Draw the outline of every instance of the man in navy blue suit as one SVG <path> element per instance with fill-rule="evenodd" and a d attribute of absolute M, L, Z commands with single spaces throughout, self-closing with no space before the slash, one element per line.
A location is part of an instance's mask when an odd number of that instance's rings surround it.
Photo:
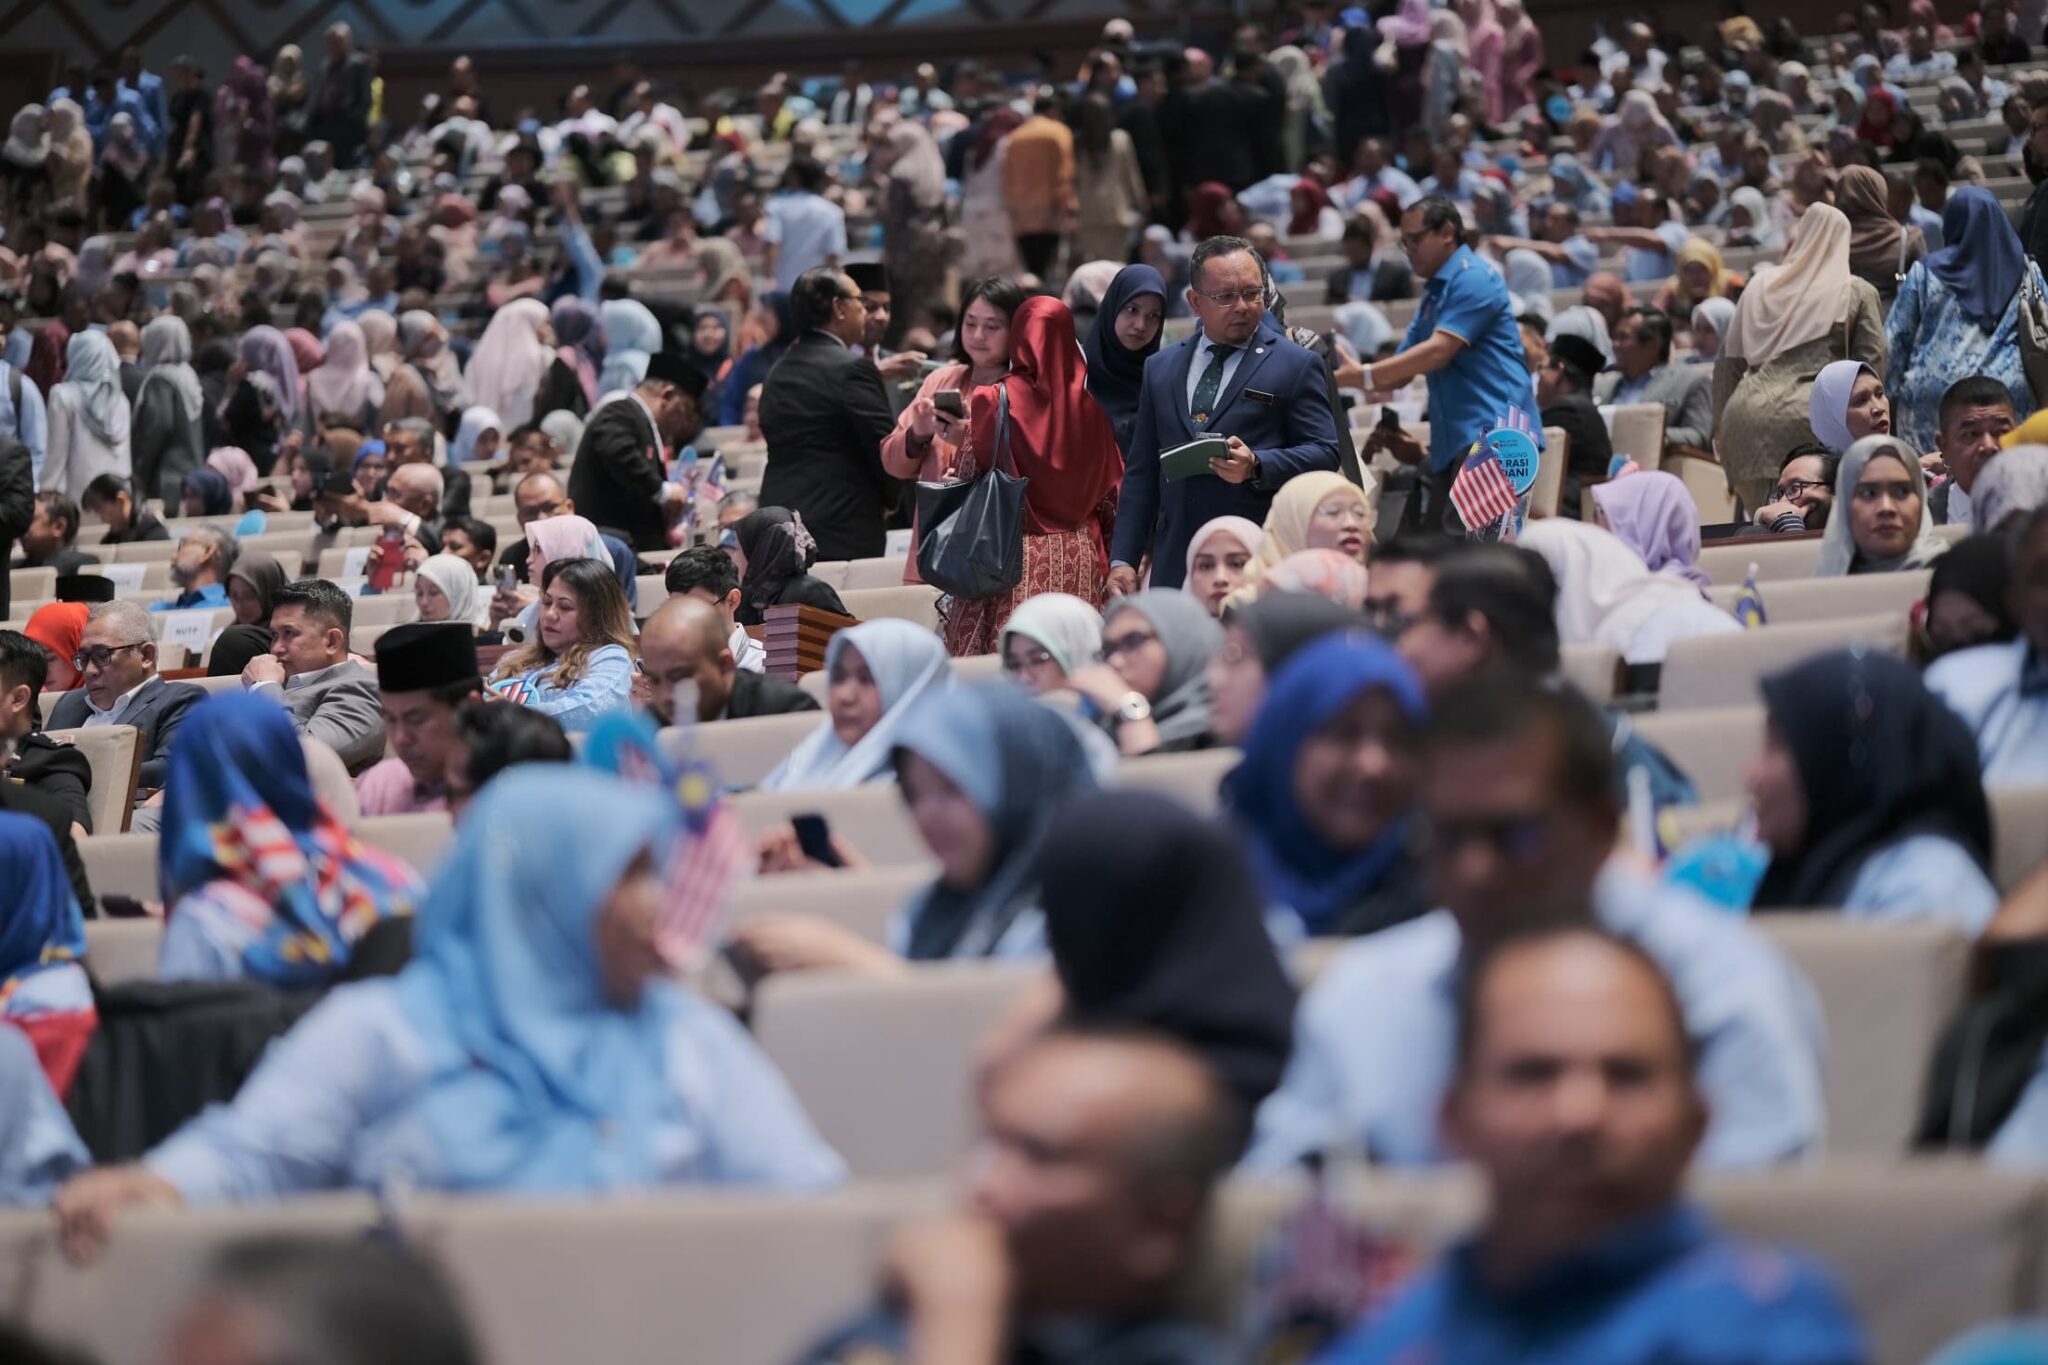
<path fill-rule="evenodd" d="M 1148 549 L 1152 556 L 1151 586 L 1172 588 L 1182 584 L 1189 538 L 1215 516 L 1236 515 L 1263 524 L 1274 493 L 1290 478 L 1313 469 L 1337 470 L 1340 448 L 1322 359 L 1288 339 L 1266 313 L 1264 268 L 1246 240 L 1214 236 L 1199 245 L 1191 258 L 1188 301 L 1201 325 L 1194 335 L 1153 355 L 1145 364 L 1142 397 L 1128 453 L 1111 550 L 1110 591 L 1120 594 L 1137 590 L 1137 566 Z M 1227 437 L 1228 454 L 1210 461 L 1210 473 L 1171 483 L 1161 479 L 1159 454 L 1208 434 Z"/>

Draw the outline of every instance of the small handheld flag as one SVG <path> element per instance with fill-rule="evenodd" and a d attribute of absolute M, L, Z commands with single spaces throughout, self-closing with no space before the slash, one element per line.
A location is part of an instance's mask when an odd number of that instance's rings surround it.
<path fill-rule="evenodd" d="M 1753 562 L 1749 565 L 1742 591 L 1733 607 L 1733 616 L 1748 630 L 1766 625 L 1767 617 L 1764 603 L 1757 585 L 1758 566 Z"/>

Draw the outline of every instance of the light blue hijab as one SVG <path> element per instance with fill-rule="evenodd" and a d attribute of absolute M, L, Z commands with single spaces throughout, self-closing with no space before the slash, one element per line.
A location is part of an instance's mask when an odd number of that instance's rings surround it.
<path fill-rule="evenodd" d="M 598 377 L 599 394 L 632 389 L 644 379 L 651 354 L 664 349 L 661 324 L 645 305 L 631 299 L 605 300 L 600 306 L 600 324 L 606 343 L 604 362 Z"/>
<path fill-rule="evenodd" d="M 761 783 L 761 790 L 842 790 L 893 777 L 892 754 L 911 708 L 905 705 L 929 690 L 942 689 L 951 683 L 950 663 L 943 644 L 933 632 L 909 622 L 884 617 L 834 634 L 827 648 L 826 669 L 829 676 L 848 647 L 855 648 L 867 664 L 882 698 L 883 714 L 874 726 L 851 747 L 839 739 L 829 717 Z"/>
<path fill-rule="evenodd" d="M 653 1184 L 662 1164 L 651 1138 L 679 1106 L 666 1071 L 666 1045 L 682 1002 L 677 987 L 650 981 L 637 1007 L 622 1011 L 605 1000 L 594 939 L 595 920 L 625 871 L 643 851 L 665 856 L 680 831 L 680 809 L 664 795 L 587 768 L 548 764 L 518 766 L 489 783 L 471 806 L 429 889 L 417 922 L 414 958 L 394 983 L 399 1002 L 428 1048 L 429 1076 L 415 1104 L 443 1159 L 446 1188 L 552 1193 L 606 1190 Z"/>

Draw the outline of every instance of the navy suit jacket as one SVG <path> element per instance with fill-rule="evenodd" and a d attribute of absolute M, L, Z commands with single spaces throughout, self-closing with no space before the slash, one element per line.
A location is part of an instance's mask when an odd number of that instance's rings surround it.
<path fill-rule="evenodd" d="M 1310 470 L 1338 470 L 1340 453 L 1326 370 L 1320 357 L 1287 339 L 1270 315 L 1261 321 L 1205 429 L 1199 432 L 1188 415 L 1187 382 L 1201 335 L 1200 331 L 1146 360 L 1139 408 L 1126 460 L 1111 551 L 1111 560 L 1136 566 L 1147 549 L 1152 553 L 1151 586 L 1170 588 L 1183 584 L 1188 543 L 1199 526 L 1216 517 L 1235 514 L 1263 525 L 1275 491 L 1288 479 Z M 1161 480 L 1158 455 L 1204 435 L 1237 436 L 1261 461 L 1260 485 L 1234 484 L 1204 473 L 1176 483 Z"/>

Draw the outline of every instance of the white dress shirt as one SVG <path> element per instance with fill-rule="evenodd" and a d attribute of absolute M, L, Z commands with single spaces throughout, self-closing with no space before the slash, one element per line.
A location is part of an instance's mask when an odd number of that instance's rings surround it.
<path fill-rule="evenodd" d="M 89 715 L 81 728 L 90 728 L 122 724 L 121 718 L 137 694 L 153 680 L 155 675 L 151 675 L 116 699 L 110 708 L 102 710 L 93 702 L 90 692 L 84 693 Z"/>

